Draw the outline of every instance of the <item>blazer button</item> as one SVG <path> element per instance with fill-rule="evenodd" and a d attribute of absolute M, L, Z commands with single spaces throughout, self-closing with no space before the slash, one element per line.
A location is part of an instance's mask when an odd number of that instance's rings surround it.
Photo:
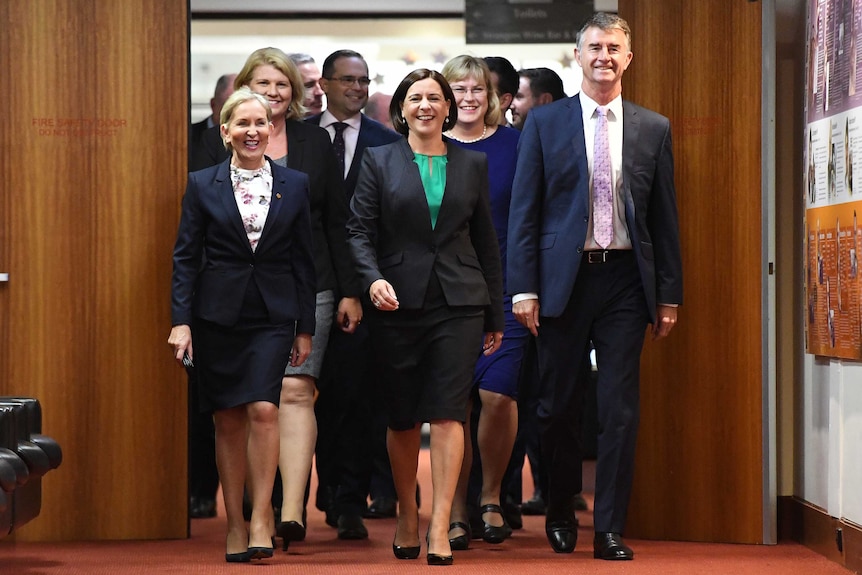
<path fill-rule="evenodd" d="M 583 221 L 585 222 L 589 222 L 589 216 L 584 216 Z"/>
<path fill-rule="evenodd" d="M 249 266 L 250 268 L 254 268 L 255 267 L 253 263 L 250 263 Z"/>
<path fill-rule="evenodd" d="M 580 246 L 578 246 L 576 250 L 577 253 L 580 254 L 583 252 L 583 248 Z"/>

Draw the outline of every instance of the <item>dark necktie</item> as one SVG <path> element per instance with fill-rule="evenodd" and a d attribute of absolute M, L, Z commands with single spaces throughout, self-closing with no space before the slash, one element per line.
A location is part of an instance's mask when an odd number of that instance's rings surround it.
<path fill-rule="evenodd" d="M 343 132 L 348 126 L 348 124 L 341 122 L 337 122 L 332 124 L 335 131 L 335 135 L 333 140 L 333 144 L 340 167 L 340 174 L 343 180 L 345 172 L 345 144 Z"/>
<path fill-rule="evenodd" d="M 613 198 L 610 151 L 609 146 L 607 108 L 601 106 L 597 108 L 597 119 L 594 145 L 593 170 L 593 235 L 596 242 L 602 248 L 609 246 L 613 238 Z"/>

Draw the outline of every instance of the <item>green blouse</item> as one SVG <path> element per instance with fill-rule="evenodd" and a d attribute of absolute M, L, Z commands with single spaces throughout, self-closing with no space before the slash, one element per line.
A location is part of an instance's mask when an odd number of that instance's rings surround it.
<path fill-rule="evenodd" d="M 436 223 L 443 197 L 446 183 L 446 171 L 445 167 L 448 161 L 446 155 L 439 155 L 431 156 L 414 152 L 414 161 L 418 165 L 420 174 L 431 216 L 432 229 L 436 227 Z"/>

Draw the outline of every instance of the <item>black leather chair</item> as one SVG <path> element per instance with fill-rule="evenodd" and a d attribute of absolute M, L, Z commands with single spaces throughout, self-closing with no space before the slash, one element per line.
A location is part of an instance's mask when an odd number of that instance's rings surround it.
<path fill-rule="evenodd" d="M 58 443 L 51 438 L 41 434 L 41 407 L 37 399 L 24 397 L 0 397 L 0 485 L 6 501 L 5 509 L 0 512 L 0 537 L 7 534 L 38 516 L 41 510 L 41 478 L 49 471 L 59 466 L 62 461 L 62 451 Z M 14 487 L 12 479 L 14 473 Z"/>
<path fill-rule="evenodd" d="M 0 538 L 12 532 L 14 521 L 16 490 L 29 480 L 29 471 L 26 464 L 15 451 L 17 447 L 16 422 L 16 407 L 0 405 L 0 491 L 3 500 L 0 506 Z"/>

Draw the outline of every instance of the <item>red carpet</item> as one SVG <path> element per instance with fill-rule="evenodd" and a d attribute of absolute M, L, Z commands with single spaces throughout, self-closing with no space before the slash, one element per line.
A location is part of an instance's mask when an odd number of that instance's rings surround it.
<path fill-rule="evenodd" d="M 306 575 L 342 575 L 411 574 L 418 573 L 544 575 L 549 573 L 674 575 L 709 574 L 758 575 L 848 575 L 849 571 L 797 543 L 782 543 L 776 546 L 728 545 L 627 540 L 637 555 L 635 561 L 618 563 L 592 559 L 592 518 L 589 512 L 579 512 L 581 527 L 576 552 L 571 555 L 559 555 L 552 552 L 544 536 L 543 517 L 525 517 L 525 526 L 506 542 L 495 546 L 476 540 L 469 551 L 455 553 L 455 565 L 451 567 L 428 567 L 423 554 L 415 561 L 395 560 L 390 549 L 396 520 L 366 520 L 371 537 L 366 541 L 337 541 L 335 530 L 325 525 L 322 514 L 310 505 L 308 538 L 305 542 L 293 544 L 286 555 L 278 550 L 272 560 L 251 564 L 225 564 L 224 559 L 224 514 L 221 508 L 219 518 L 192 521 L 190 540 L 77 543 L 17 543 L 0 539 L 0 575 L 100 575 L 167 573 L 187 574 L 254 573 L 294 573 Z M 423 499 L 421 530 L 427 527 L 431 491 L 427 449 L 423 450 L 420 472 Z M 525 493 L 530 495 L 532 487 L 525 480 Z"/>

